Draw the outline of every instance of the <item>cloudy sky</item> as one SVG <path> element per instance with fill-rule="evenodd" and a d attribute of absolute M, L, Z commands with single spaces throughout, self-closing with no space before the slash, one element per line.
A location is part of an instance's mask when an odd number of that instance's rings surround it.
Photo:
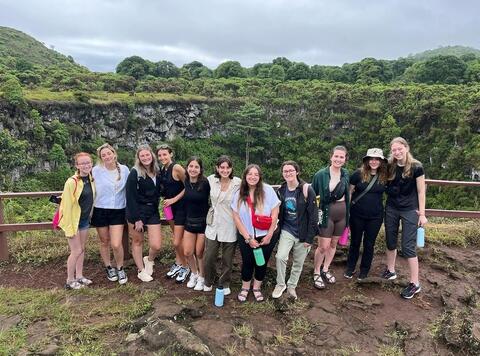
<path fill-rule="evenodd" d="M 0 25 L 20 30 L 62 53 L 73 56 L 77 62 L 95 71 L 114 71 L 117 64 L 127 56 L 137 55 L 153 61 L 168 60 L 179 66 L 197 59 L 212 69 L 225 60 L 237 60 L 245 67 L 260 62 L 269 62 L 275 57 L 284 56 L 292 60 L 315 64 L 340 65 L 347 62 L 354 62 L 366 57 L 393 59 L 426 50 L 448 45 L 462 45 L 480 48 L 480 2 L 475 0 L 329 0 L 73 0 L 0 0 Z"/>

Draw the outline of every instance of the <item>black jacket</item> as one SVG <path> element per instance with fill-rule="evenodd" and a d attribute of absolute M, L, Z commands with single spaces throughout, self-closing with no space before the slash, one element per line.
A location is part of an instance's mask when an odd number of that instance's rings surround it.
<path fill-rule="evenodd" d="M 153 206 L 158 209 L 159 202 L 162 190 L 159 176 L 157 175 L 155 185 L 149 177 L 146 179 L 140 176 L 135 168 L 132 168 L 127 179 L 126 188 L 126 213 L 128 221 L 133 222 L 140 220 L 143 216 L 143 206 Z"/>
<path fill-rule="evenodd" d="M 316 204 L 315 193 L 311 186 L 308 187 L 307 200 L 303 193 L 303 187 L 306 183 L 300 179 L 300 185 L 296 188 L 295 195 L 297 207 L 297 219 L 299 236 L 299 241 L 311 244 L 313 243 L 313 238 L 318 235 L 318 208 Z M 281 202 L 279 214 L 279 227 L 281 231 L 284 222 L 285 200 L 285 193 L 287 188 L 287 184 L 283 183 L 277 192 L 277 194 Z"/>

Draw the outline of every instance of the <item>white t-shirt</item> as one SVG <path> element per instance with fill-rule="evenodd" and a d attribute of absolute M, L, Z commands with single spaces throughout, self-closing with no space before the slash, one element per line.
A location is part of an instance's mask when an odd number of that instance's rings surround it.
<path fill-rule="evenodd" d="M 255 228 L 255 234 L 254 232 L 254 228 L 252 224 L 251 213 L 250 208 L 246 202 L 243 202 L 238 206 L 239 190 L 234 195 L 231 206 L 232 210 L 238 213 L 241 221 L 251 236 L 265 236 L 268 232 L 268 230 L 262 230 Z M 273 188 L 270 185 L 263 183 L 265 198 L 263 204 L 263 210 L 259 211 L 256 209 L 255 213 L 259 215 L 265 215 L 270 216 L 273 209 L 280 205 L 280 201 L 277 196 Z M 276 225 L 278 221 L 273 221 L 273 224 Z"/>

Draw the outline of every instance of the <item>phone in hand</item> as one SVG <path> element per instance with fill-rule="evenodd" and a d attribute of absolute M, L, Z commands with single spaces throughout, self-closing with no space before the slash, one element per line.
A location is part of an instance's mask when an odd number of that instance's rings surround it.
<path fill-rule="evenodd" d="M 60 204 L 61 202 L 61 196 L 58 196 L 52 195 L 49 197 L 49 201 L 55 204 Z"/>

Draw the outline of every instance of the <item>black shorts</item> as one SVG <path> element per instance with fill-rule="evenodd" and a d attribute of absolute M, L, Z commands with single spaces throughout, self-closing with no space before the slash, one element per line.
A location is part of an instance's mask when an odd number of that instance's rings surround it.
<path fill-rule="evenodd" d="M 181 200 L 176 203 L 172 205 L 172 210 L 174 217 L 174 225 L 179 226 L 184 226 L 186 217 L 185 206 L 183 200 Z"/>
<path fill-rule="evenodd" d="M 158 208 L 158 204 L 147 205 L 143 204 L 139 204 L 139 213 L 138 215 L 140 219 L 143 223 L 145 225 L 156 225 L 161 224 L 160 216 Z M 127 219 L 129 223 L 134 224 L 135 224 L 136 220 L 135 222 L 132 217 L 127 213 Z"/>
<path fill-rule="evenodd" d="M 125 225 L 125 208 L 121 209 L 107 209 L 94 207 L 93 214 L 91 220 L 91 225 L 95 227 L 104 227 L 114 225 Z"/>

